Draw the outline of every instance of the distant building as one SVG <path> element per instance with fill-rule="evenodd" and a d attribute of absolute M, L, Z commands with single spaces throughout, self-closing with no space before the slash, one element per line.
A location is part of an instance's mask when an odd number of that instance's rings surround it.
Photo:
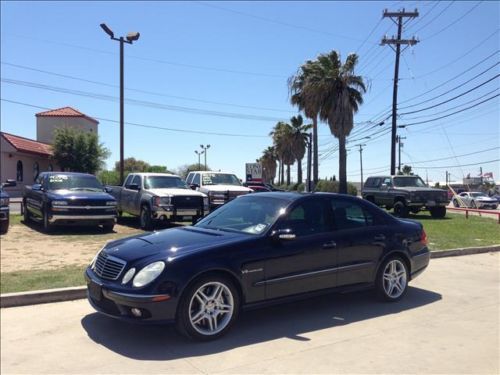
<path fill-rule="evenodd" d="M 45 171 L 60 170 L 59 166 L 52 160 L 53 152 L 52 146 L 54 139 L 54 129 L 67 127 L 85 131 L 98 133 L 98 121 L 70 107 L 65 107 L 58 109 L 52 110 L 36 114 L 37 139 L 34 140 L 8 133 L 0 132 L 0 181 L 5 181 L 7 179 L 15 179 L 17 182 L 17 186 L 13 188 L 8 188 L 9 194 L 14 197 L 20 196 L 25 185 L 31 185 L 37 177 L 40 172 Z"/>

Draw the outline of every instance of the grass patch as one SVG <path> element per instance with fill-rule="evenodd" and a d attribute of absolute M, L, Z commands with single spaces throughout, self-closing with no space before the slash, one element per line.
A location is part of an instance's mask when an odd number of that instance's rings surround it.
<path fill-rule="evenodd" d="M 446 219 L 432 219 L 426 211 L 421 214 L 415 215 L 410 215 L 410 218 L 421 222 L 423 225 L 428 237 L 430 251 L 446 250 L 451 249 L 469 247 L 476 247 L 500 244 L 500 226 L 495 219 L 487 218 L 476 216 L 470 216 L 467 220 L 464 215 L 447 213 Z"/>
<path fill-rule="evenodd" d="M 22 219 L 23 221 L 23 216 L 19 214 L 10 214 L 9 217 L 10 225 L 16 225 L 21 224 Z"/>
<path fill-rule="evenodd" d="M 86 285 L 83 274 L 86 266 L 78 266 L 74 265 L 52 270 L 31 270 L 12 272 L 2 273 L 0 277 L 0 293 L 8 293 L 57 288 L 80 286 Z"/>

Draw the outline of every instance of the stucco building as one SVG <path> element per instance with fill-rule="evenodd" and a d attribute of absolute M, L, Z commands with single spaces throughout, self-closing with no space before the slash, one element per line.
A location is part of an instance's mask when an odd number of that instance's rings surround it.
<path fill-rule="evenodd" d="M 98 132 L 98 121 L 70 107 L 66 107 L 39 113 L 36 114 L 36 129 L 37 139 L 35 140 L 4 132 L 0 132 L 0 181 L 5 181 L 7 179 L 14 179 L 18 182 L 16 187 L 6 189 L 12 197 L 21 196 L 25 185 L 32 185 L 38 174 L 43 171 L 60 170 L 59 166 L 53 161 L 52 156 L 53 155 L 52 146 L 54 139 L 54 130 L 58 128 L 69 127 L 83 131 Z"/>

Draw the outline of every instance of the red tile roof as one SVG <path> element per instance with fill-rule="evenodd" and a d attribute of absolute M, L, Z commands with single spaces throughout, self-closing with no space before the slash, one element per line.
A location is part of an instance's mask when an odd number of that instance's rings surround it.
<path fill-rule="evenodd" d="M 82 117 L 87 119 L 97 124 L 99 123 L 97 120 L 91 117 L 86 115 L 71 107 L 64 107 L 62 108 L 38 113 L 34 116 L 39 117 Z"/>
<path fill-rule="evenodd" d="M 18 151 L 32 154 L 45 157 L 49 157 L 53 155 L 52 149 L 51 145 L 33 140 L 15 135 L 10 134 L 2 132 L 0 132 L 1 136 Z"/>

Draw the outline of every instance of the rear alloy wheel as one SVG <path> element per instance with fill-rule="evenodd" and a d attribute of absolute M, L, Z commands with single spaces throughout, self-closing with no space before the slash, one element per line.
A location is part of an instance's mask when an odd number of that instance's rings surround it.
<path fill-rule="evenodd" d="M 152 229 L 152 221 L 151 214 L 150 210 L 148 206 L 143 206 L 141 207 L 140 216 L 140 225 L 141 229 L 146 230 L 148 230 L 147 231 Z"/>
<path fill-rule="evenodd" d="M 471 201 L 471 208 L 477 208 L 477 206 L 475 202 L 476 201 Z"/>
<path fill-rule="evenodd" d="M 399 201 L 394 204 L 394 212 L 395 216 L 399 217 L 404 218 L 408 217 L 409 212 L 408 208 L 404 203 L 404 202 Z"/>
<path fill-rule="evenodd" d="M 9 219 L 7 216 L 7 219 L 0 222 L 0 234 L 6 234 L 8 230 L 9 224 Z"/>
<path fill-rule="evenodd" d="M 393 302 L 402 298 L 407 291 L 409 274 L 406 264 L 400 257 L 392 257 L 385 261 L 380 269 L 377 279 L 377 290 L 380 297 L 386 301 Z"/>
<path fill-rule="evenodd" d="M 457 201 L 455 198 L 452 202 L 454 206 L 455 207 L 459 207 L 460 206 L 458 201 Z"/>
<path fill-rule="evenodd" d="M 223 277 L 212 276 L 203 278 L 194 283 L 185 293 L 180 303 L 177 318 L 177 327 L 180 332 L 186 336 L 193 339 L 204 341 L 216 339 L 226 333 L 238 315 L 239 309 L 239 294 L 231 281 Z"/>
<path fill-rule="evenodd" d="M 113 232 L 114 226 L 115 224 L 113 223 L 111 224 L 107 224 L 103 225 L 103 230 L 108 233 L 109 233 Z"/>
<path fill-rule="evenodd" d="M 446 207 L 442 206 L 438 206 L 438 207 L 429 208 L 431 216 L 434 218 L 444 218 L 446 215 Z"/>

